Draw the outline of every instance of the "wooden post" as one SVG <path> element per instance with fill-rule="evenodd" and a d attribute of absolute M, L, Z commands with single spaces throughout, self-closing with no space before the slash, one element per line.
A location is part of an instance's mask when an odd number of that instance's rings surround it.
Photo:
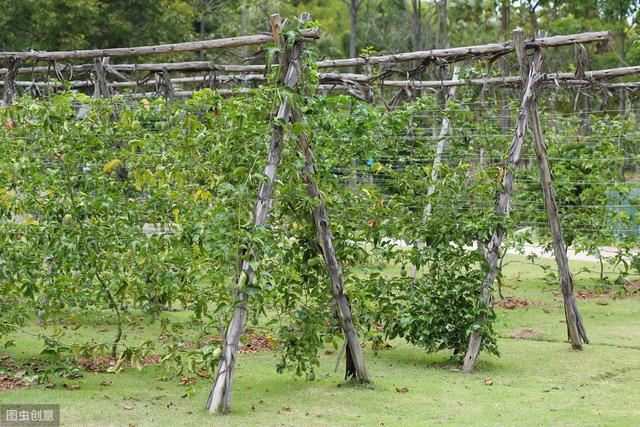
<path fill-rule="evenodd" d="M 359 382 L 370 383 L 370 377 L 356 329 L 353 322 L 349 303 L 344 291 L 343 281 L 340 268 L 332 242 L 333 238 L 329 224 L 329 218 L 324 200 L 313 177 L 315 173 L 314 157 L 306 134 L 302 132 L 298 137 L 297 142 L 298 148 L 304 156 L 305 162 L 302 172 L 302 177 L 306 184 L 309 195 L 317 201 L 314 207 L 314 217 L 317 235 L 332 286 L 339 322 L 345 336 L 346 344 L 346 364 L 345 379 L 352 378 Z M 293 123 L 302 122 L 302 114 L 294 108 L 291 117 Z"/>
<path fill-rule="evenodd" d="M 231 410 L 232 384 L 238 345 L 245 328 L 246 314 L 249 296 L 245 291 L 245 286 L 251 286 L 254 281 L 254 273 L 250 263 L 258 258 L 258 253 L 251 243 L 247 241 L 247 249 L 239 263 L 239 271 L 233 291 L 237 303 L 225 336 L 221 358 L 218 364 L 217 373 L 206 406 L 210 412 L 227 413 Z M 258 197 L 254 206 L 253 217 L 254 229 L 262 226 L 266 223 L 276 179 L 277 172 L 285 139 L 285 131 L 282 125 L 290 120 L 291 108 L 289 99 L 285 97 L 281 103 L 276 118 L 263 174 L 269 179 L 260 185 Z M 296 41 L 293 46 L 285 51 L 282 60 L 284 75 L 284 85 L 292 89 L 296 89 L 301 70 L 301 61 L 302 41 Z M 280 29 L 279 18 L 276 14 L 271 17 Z"/>
<path fill-rule="evenodd" d="M 174 100 L 175 96 L 175 92 L 169 71 L 166 69 L 164 69 L 160 78 L 161 93 L 164 97 L 168 106 Z"/>
<path fill-rule="evenodd" d="M 446 142 L 446 138 L 450 131 L 450 121 L 449 117 L 445 115 L 442 119 L 438 141 L 431 174 L 431 179 L 432 183 L 429 187 L 427 193 L 428 197 L 434 194 L 436 189 L 435 182 L 439 179 L 438 167 L 442 162 L 442 154 L 444 153 Z M 455 86 L 450 88 L 443 88 L 445 93 L 444 98 L 444 112 L 448 111 L 448 100 L 455 98 Z M 431 210 L 432 206 L 430 201 L 428 201 L 423 210 L 423 215 L 421 220 L 424 224 L 431 215 Z M 457 66 L 453 70 L 452 80 L 457 80 L 461 69 Z M 417 266 L 413 265 L 411 274 L 413 279 L 416 280 L 417 276 Z M 425 243 L 421 242 L 418 244 L 420 249 L 423 247 Z"/>
<path fill-rule="evenodd" d="M 539 50 L 534 53 L 534 59 L 525 84 L 516 125 L 515 134 L 511 143 L 508 157 L 503 166 L 502 188 L 497 197 L 496 213 L 502 216 L 507 215 L 512 197 L 516 166 L 521 159 L 526 129 L 529 118 L 529 106 L 534 97 L 534 87 L 539 81 L 538 71 L 541 61 L 541 55 Z M 493 299 L 492 290 L 498 271 L 498 265 L 501 246 L 507 230 L 500 224 L 494 232 L 491 239 L 485 249 L 485 258 L 489 268 L 484 285 L 481 290 L 481 297 L 483 305 L 489 310 L 493 307 Z M 471 334 L 467 351 L 464 359 L 463 372 L 471 372 L 474 366 L 481 347 L 483 336 L 482 329 L 478 329 Z M 523 30 L 519 28 L 513 31 L 513 36 L 516 47 L 523 46 L 524 37 Z M 481 327 L 487 319 L 487 314 L 481 314 L 475 321 Z"/>
<path fill-rule="evenodd" d="M 94 90 L 94 98 L 99 98 L 110 97 L 110 89 L 107 82 L 105 66 L 109 63 L 109 58 L 95 58 L 95 64 L 96 78 Z"/>
<path fill-rule="evenodd" d="M 582 350 L 582 343 L 589 343 L 584 326 L 573 292 L 573 279 L 568 265 L 567 250 L 563 235 L 561 221 L 559 216 L 555 194 L 553 188 L 553 177 L 550 166 L 535 97 L 528 106 L 530 119 L 529 125 L 532 133 L 533 147 L 538 160 L 539 177 L 541 181 L 545 207 L 547 211 L 549 224 L 553 240 L 554 252 L 558 270 L 558 276 L 563 296 L 568 337 L 573 349 Z M 523 81 L 527 80 L 528 61 L 524 48 L 519 49 L 516 44 L 516 51 Z"/>
<path fill-rule="evenodd" d="M 21 60 L 11 57 L 7 59 L 7 67 L 8 71 L 5 77 L 5 89 L 3 97 L 3 102 L 4 106 L 9 106 L 17 94 L 18 94 L 16 86 L 16 79 L 18 72 L 19 67 Z"/>

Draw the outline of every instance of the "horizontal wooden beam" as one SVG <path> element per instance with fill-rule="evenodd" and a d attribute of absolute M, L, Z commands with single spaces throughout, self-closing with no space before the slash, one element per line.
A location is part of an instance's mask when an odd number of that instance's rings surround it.
<path fill-rule="evenodd" d="M 269 34 L 263 34 L 210 40 L 135 47 L 82 50 L 49 52 L 43 51 L 17 52 L 0 52 L 0 59 L 15 58 L 25 60 L 54 60 L 87 59 L 110 57 L 144 56 L 185 52 L 192 52 L 212 49 L 227 48 L 265 44 L 273 41 L 273 36 Z M 316 39 L 320 37 L 320 33 L 315 30 L 302 30 L 303 37 L 310 39 Z"/>
<path fill-rule="evenodd" d="M 348 87 L 348 82 L 354 82 L 365 85 L 378 85 L 390 88 L 435 88 L 462 86 L 518 86 L 523 82 L 519 76 L 494 77 L 487 78 L 425 81 L 415 80 L 378 80 L 378 76 L 373 75 L 346 73 L 319 73 L 319 78 L 324 90 L 333 87 Z M 592 85 L 597 82 L 604 87 L 615 88 L 620 88 L 624 87 L 635 88 L 636 83 L 601 83 L 604 80 L 640 74 L 640 66 L 632 66 L 609 69 L 586 71 L 584 79 L 579 79 L 572 73 L 549 73 L 541 75 L 541 79 L 548 84 L 556 84 L 572 86 L 579 86 Z M 222 75 L 177 77 L 170 80 L 175 84 L 207 83 L 212 82 L 222 84 L 246 82 L 264 82 L 268 79 L 262 74 L 239 74 L 237 75 Z M 58 82 L 45 82 L 15 81 L 17 87 L 45 87 L 77 89 L 95 86 L 95 82 L 91 80 L 79 80 L 62 83 Z M 140 86 L 150 86 L 155 85 L 155 79 L 150 79 L 143 82 L 130 81 L 109 83 L 109 87 L 116 89 Z M 0 86 L 4 85 L 4 81 L 0 81 Z"/>
<path fill-rule="evenodd" d="M 247 45 L 247 38 L 253 45 L 272 41 L 272 35 L 258 35 L 223 39 L 134 48 L 123 48 L 83 51 L 57 52 L 1 52 L 0 58 L 15 57 L 23 59 L 31 59 L 54 60 L 126 56 L 137 56 L 202 50 L 220 47 L 231 47 Z M 512 41 L 500 43 L 454 48 L 402 53 L 364 58 L 330 59 L 317 62 L 320 69 L 346 67 L 369 64 L 387 64 L 429 59 L 458 60 L 474 57 L 489 56 L 509 53 L 514 50 Z M 259 73 L 265 70 L 265 65 L 226 65 L 203 61 L 193 61 L 189 62 L 134 64 L 111 64 L 107 68 L 122 72 L 146 71 L 159 72 L 165 69 L 172 71 L 218 71 L 232 73 Z M 531 40 L 526 43 L 527 48 L 554 47 L 578 43 L 586 43 L 604 41 L 610 39 L 610 32 L 602 31 L 563 36 L 554 36 Z M 90 71 L 96 66 L 92 64 L 70 65 L 60 65 L 60 70 L 80 73 Z M 20 67 L 18 74 L 45 73 L 53 71 L 48 67 L 41 66 L 37 67 Z M 306 30 L 305 36 L 312 38 L 320 37 L 316 31 Z M 0 74 L 6 74 L 7 68 L 2 68 Z"/>
<path fill-rule="evenodd" d="M 382 86 L 393 87 L 440 88 L 442 87 L 465 86 L 512 85 L 521 85 L 521 76 L 492 77 L 488 78 L 425 81 L 417 80 L 379 80 L 378 76 L 362 74 L 342 73 L 320 73 L 320 80 L 325 83 L 332 80 L 339 82 L 351 81 L 363 83 L 368 83 L 379 82 Z M 577 79 L 574 73 L 547 73 L 541 75 L 542 80 L 550 82 L 559 81 L 565 82 L 572 81 L 572 84 L 593 84 L 594 81 L 599 81 L 633 75 L 640 74 L 640 66 L 630 66 L 609 69 L 586 71 L 584 79 Z"/>
<path fill-rule="evenodd" d="M 505 54 L 515 51 L 514 45 L 512 41 L 482 45 L 412 52 L 366 57 L 318 61 L 318 68 L 331 68 L 350 67 L 360 65 L 373 65 L 397 63 L 421 60 L 436 60 L 457 61 L 473 57 L 492 56 Z M 611 38 L 610 31 L 601 31 L 562 36 L 553 36 L 530 40 L 526 42 L 526 48 L 531 49 L 563 46 L 578 43 L 587 43 L 605 41 Z"/>
<path fill-rule="evenodd" d="M 231 75 L 205 76 L 176 77 L 171 79 L 172 84 L 199 83 L 205 83 L 214 82 L 224 84 L 234 82 L 245 82 L 256 81 L 263 82 L 267 79 L 262 75 L 259 74 L 255 75 Z M 15 81 L 16 87 L 43 87 L 77 89 L 91 87 L 95 86 L 96 82 L 91 80 L 76 80 L 62 83 L 58 81 L 45 82 L 39 81 L 35 82 L 29 81 Z M 132 81 L 114 82 L 108 82 L 109 88 L 124 88 L 140 86 L 151 86 L 156 84 L 155 79 L 148 79 L 141 82 Z M 5 81 L 0 81 L 0 86 L 4 86 Z"/>
<path fill-rule="evenodd" d="M 119 72 L 134 72 L 138 71 L 153 72 L 161 72 L 165 69 L 169 71 L 211 71 L 229 73 L 237 73 L 264 72 L 266 66 L 262 65 L 233 65 L 219 64 L 209 61 L 192 61 L 190 62 L 160 63 L 132 64 L 109 64 L 105 67 L 107 71 L 113 70 Z M 76 65 L 66 64 L 58 64 L 58 67 L 61 72 L 75 74 L 87 73 L 95 70 L 95 64 L 85 64 Z M 46 66 L 37 66 L 35 67 L 22 67 L 18 69 L 18 74 L 50 74 L 55 75 L 55 71 L 52 67 Z M 6 74 L 8 70 L 7 68 L 0 68 L 0 74 Z"/>

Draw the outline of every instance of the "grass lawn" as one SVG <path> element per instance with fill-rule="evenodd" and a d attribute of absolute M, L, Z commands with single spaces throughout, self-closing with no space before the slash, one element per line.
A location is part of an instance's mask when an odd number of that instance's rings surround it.
<path fill-rule="evenodd" d="M 88 371 L 78 380 L 60 379 L 54 389 L 30 388 L 0 393 L 0 403 L 60 403 L 63 425 L 174 426 L 236 426 L 259 425 L 263 426 L 350 425 L 374 426 L 459 425 L 640 425 L 640 295 L 619 299 L 604 296 L 578 300 L 592 344 L 580 352 L 572 351 L 567 343 L 562 300 L 557 287 L 544 284 L 541 270 L 526 264 L 514 263 L 507 265 L 505 296 L 544 303 L 540 306 L 510 309 L 497 308 L 500 358 L 481 354 L 475 374 L 465 375 L 449 362 L 448 354 L 429 355 L 399 340 L 392 341 L 393 348 L 377 352 L 366 350 L 366 356 L 375 387 L 370 389 L 345 386 L 341 380 L 342 366 L 337 375 L 333 371 L 337 354 L 323 355 L 314 382 L 275 373 L 276 355 L 270 352 L 240 355 L 234 386 L 233 415 L 221 417 L 211 416 L 204 408 L 211 381 L 200 379 L 192 386 L 180 386 L 179 378 L 159 379 L 165 374 L 155 365 L 140 371 L 129 369 L 120 374 L 95 374 Z M 37 356 L 42 347 L 37 339 L 26 335 L 16 335 L 16 345 L 9 354 L 19 362 Z M 576 290 L 593 290 L 596 285 L 594 277 L 581 274 L 576 277 Z M 147 328 L 128 335 L 129 340 L 156 338 L 157 330 Z M 536 338 L 524 340 L 510 337 L 517 328 L 533 328 Z M 61 383 L 80 385 L 76 390 L 65 389 Z M 82 327 L 76 333 L 90 334 L 89 327 Z M 574 262 L 571 267 L 576 271 L 585 263 Z M 407 393 L 398 393 L 395 387 L 408 387 Z M 99 385 L 105 380 L 113 383 L 107 386 Z M 488 376 L 492 385 L 484 384 Z"/>

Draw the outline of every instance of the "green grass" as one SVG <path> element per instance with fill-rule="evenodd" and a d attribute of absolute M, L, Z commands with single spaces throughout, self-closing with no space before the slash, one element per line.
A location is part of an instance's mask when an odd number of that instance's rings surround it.
<path fill-rule="evenodd" d="M 475 374 L 463 375 L 449 361 L 448 354 L 429 355 L 398 340 L 392 349 L 365 353 L 375 386 L 371 389 L 348 386 L 333 371 L 336 355 L 322 355 L 315 382 L 275 373 L 276 355 L 268 352 L 240 356 L 234 386 L 233 416 L 215 417 L 206 412 L 204 406 L 211 381 L 201 379 L 193 386 L 180 386 L 178 377 L 160 381 L 163 372 L 157 366 L 138 371 L 131 368 L 118 375 L 85 373 L 83 378 L 76 380 L 60 380 L 54 389 L 29 388 L 0 394 L 1 403 L 60 403 L 64 425 L 115 425 L 218 426 L 275 425 L 296 426 L 319 425 L 409 426 L 422 425 L 640 425 L 638 390 L 640 379 L 640 296 L 625 299 L 601 298 L 578 301 L 592 343 L 580 352 L 572 351 L 567 343 L 561 297 L 554 295 L 558 287 L 545 284 L 540 269 L 514 262 L 506 267 L 506 296 L 543 302 L 544 306 L 510 310 L 498 309 L 498 323 L 500 358 L 481 355 Z M 41 348 L 39 340 L 18 334 L 10 355 L 20 361 L 37 356 Z M 534 328 L 540 332 L 536 340 L 519 340 L 508 337 L 511 330 L 522 327 Z M 132 342 L 157 335 L 159 324 L 151 328 L 137 329 L 126 337 Z M 592 289 L 597 285 L 593 277 L 578 275 L 575 282 L 578 290 Z M 112 334 L 110 327 L 83 328 L 73 333 L 80 334 Z M 65 382 L 81 385 L 79 390 L 67 390 L 60 385 Z M 395 387 L 408 387 L 409 393 L 398 393 Z M 584 263 L 576 263 L 571 265 L 576 272 Z M 485 377 L 492 378 L 493 385 L 485 385 Z M 104 379 L 112 382 L 111 386 L 100 386 Z M 170 314 L 179 320 L 183 313 Z"/>

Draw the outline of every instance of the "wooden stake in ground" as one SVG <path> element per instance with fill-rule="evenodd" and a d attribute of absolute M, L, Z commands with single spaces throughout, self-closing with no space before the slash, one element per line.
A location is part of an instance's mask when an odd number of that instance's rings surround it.
<path fill-rule="evenodd" d="M 298 137 L 297 144 L 305 159 L 305 163 L 302 172 L 302 177 L 306 184 L 309 195 L 317 201 L 314 207 L 314 217 L 319 245 L 320 245 L 332 286 L 339 322 L 345 336 L 346 344 L 346 364 L 345 379 L 353 379 L 360 382 L 369 383 L 370 377 L 356 329 L 353 323 L 350 306 L 344 291 L 343 281 L 340 268 L 333 245 L 333 239 L 329 224 L 329 218 L 324 200 L 313 178 L 315 174 L 314 156 L 306 134 L 302 132 Z M 302 122 L 301 112 L 294 109 L 291 116 L 292 122 Z"/>
<path fill-rule="evenodd" d="M 553 177 L 550 166 L 535 97 L 528 106 L 530 119 L 529 124 L 532 134 L 533 145 L 538 161 L 539 176 L 541 181 L 545 207 L 547 211 L 549 224 L 553 240 L 554 252 L 558 270 L 558 276 L 563 296 L 568 337 L 573 349 L 582 350 L 582 343 L 589 343 L 584 326 L 573 292 L 573 279 L 568 265 L 567 250 L 563 235 L 561 221 L 559 216 L 555 194 L 553 188 Z M 520 49 L 516 44 L 516 51 L 523 80 L 527 78 L 529 66 L 529 62 L 523 45 Z"/>
<path fill-rule="evenodd" d="M 217 372 L 206 406 L 210 412 L 226 413 L 231 410 L 232 384 L 238 345 L 245 328 L 248 295 L 245 291 L 245 287 L 253 285 L 254 277 L 251 261 L 256 260 L 258 256 L 257 250 L 249 242 L 245 253 L 239 264 L 239 271 L 233 291 L 237 303 L 230 323 L 227 329 L 223 345 L 223 351 L 218 365 Z M 282 124 L 290 120 L 291 107 L 289 99 L 285 97 L 280 105 L 275 122 L 264 171 L 267 181 L 261 184 L 259 190 L 259 195 L 254 206 L 253 217 L 254 228 L 259 228 L 266 223 L 285 137 L 285 131 Z M 286 49 L 283 55 L 282 62 L 284 74 L 284 85 L 292 89 L 296 89 L 301 70 L 301 61 L 302 41 L 296 41 L 290 49 Z M 279 28 L 279 16 L 273 15 L 271 21 L 278 21 Z"/>
<path fill-rule="evenodd" d="M 534 89 L 540 78 L 538 72 L 541 61 L 541 54 L 538 49 L 534 54 L 534 58 L 525 84 L 517 121 L 515 133 L 510 148 L 508 157 L 503 166 L 502 188 L 498 195 L 496 213 L 502 216 L 507 215 L 512 197 L 515 175 L 514 171 L 517 164 L 521 159 L 526 129 L 529 118 L 529 106 L 534 100 Z M 482 302 L 489 311 L 493 306 L 492 290 L 498 270 L 498 265 L 500 254 L 500 249 L 507 230 L 500 224 L 494 232 L 491 239 L 486 247 L 485 256 L 489 270 L 484 285 L 481 290 Z M 474 366 L 481 347 L 483 336 L 482 329 L 478 329 L 471 334 L 467 351 L 464 359 L 463 372 L 471 372 Z M 514 43 L 521 43 L 524 39 L 522 28 L 513 31 Z M 487 321 L 487 313 L 482 313 L 475 322 L 481 326 Z"/>

